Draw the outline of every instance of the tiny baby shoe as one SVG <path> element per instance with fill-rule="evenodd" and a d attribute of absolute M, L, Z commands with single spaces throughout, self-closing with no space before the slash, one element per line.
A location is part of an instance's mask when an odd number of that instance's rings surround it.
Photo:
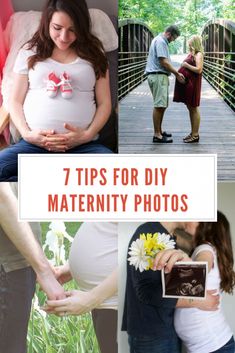
<path fill-rule="evenodd" d="M 48 76 L 47 84 L 46 89 L 47 93 L 50 98 L 54 98 L 57 94 L 58 90 L 58 84 L 60 83 L 60 79 L 56 76 L 54 72 L 51 72 Z"/>
<path fill-rule="evenodd" d="M 71 98 L 73 93 L 73 89 L 70 83 L 71 81 L 69 76 L 65 71 L 60 77 L 61 81 L 60 84 L 60 88 L 61 94 L 63 98 L 67 99 Z"/>

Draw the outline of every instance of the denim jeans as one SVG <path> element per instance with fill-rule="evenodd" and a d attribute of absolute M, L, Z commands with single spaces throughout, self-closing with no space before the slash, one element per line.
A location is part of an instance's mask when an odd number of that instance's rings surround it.
<path fill-rule="evenodd" d="M 52 153 L 45 149 L 29 143 L 21 139 L 19 142 L 7 148 L 0 152 L 0 181 L 17 181 L 18 167 L 18 154 L 22 153 L 23 154 L 27 153 L 31 154 Z M 106 147 L 99 143 L 95 141 L 90 142 L 70 149 L 63 153 L 80 154 L 109 154 L 113 152 Z"/>
<path fill-rule="evenodd" d="M 138 337 L 128 336 L 128 340 L 130 348 L 130 353 L 180 353 L 181 349 L 180 345 L 181 347 L 180 341 L 176 335 L 177 334 L 171 333 L 170 333 L 168 337 L 164 338 L 160 337 L 154 338 L 155 337 L 142 336 Z"/>
<path fill-rule="evenodd" d="M 235 353 L 235 348 L 234 337 L 232 336 L 231 338 L 224 346 L 217 350 L 210 353 Z"/>
<path fill-rule="evenodd" d="M 3 267 L 0 267 L 0 353 L 27 353 L 26 344 L 27 332 L 32 300 L 35 290 L 35 283 L 36 277 L 34 272 L 31 267 L 21 269 L 9 272 L 4 271 Z"/>

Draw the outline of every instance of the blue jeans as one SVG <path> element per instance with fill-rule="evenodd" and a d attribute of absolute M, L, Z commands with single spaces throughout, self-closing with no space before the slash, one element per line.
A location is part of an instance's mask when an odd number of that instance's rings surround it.
<path fill-rule="evenodd" d="M 36 276 L 31 267 L 29 267 L 13 271 L 7 272 L 0 265 L 0 353 L 26 353 L 26 341 L 29 317 L 30 317 L 31 304 L 35 289 Z"/>
<path fill-rule="evenodd" d="M 234 337 L 232 336 L 231 338 L 224 346 L 217 350 L 210 353 L 235 353 L 235 346 Z"/>
<path fill-rule="evenodd" d="M 17 178 L 18 170 L 18 154 L 24 154 L 28 153 L 31 154 L 52 153 L 45 149 L 29 143 L 21 139 L 19 142 L 7 148 L 0 152 L 0 181 L 17 181 L 18 177 Z M 95 141 L 90 142 L 73 148 L 63 153 L 80 154 L 109 154 L 113 152 L 101 144 Z"/>
<path fill-rule="evenodd" d="M 180 353 L 181 351 L 181 346 L 179 338 L 174 334 L 170 333 L 168 337 L 164 338 L 160 337 L 152 337 L 144 336 L 134 337 L 129 335 L 128 340 L 130 348 L 130 353 Z"/>

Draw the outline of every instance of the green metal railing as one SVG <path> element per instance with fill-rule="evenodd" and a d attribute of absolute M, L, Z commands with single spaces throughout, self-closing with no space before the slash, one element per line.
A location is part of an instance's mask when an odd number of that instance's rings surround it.
<path fill-rule="evenodd" d="M 143 22 L 136 20 L 127 19 L 125 20 L 119 20 L 119 49 L 118 72 L 118 100 L 122 99 L 125 95 L 141 83 L 145 78 L 144 72 L 146 64 L 147 58 L 148 53 L 151 42 L 153 38 L 153 34 L 149 28 Z"/>
<path fill-rule="evenodd" d="M 220 19 L 207 23 L 202 32 L 203 42 L 205 51 L 203 75 L 222 97 L 227 104 L 235 111 L 235 23 L 231 21 Z"/>

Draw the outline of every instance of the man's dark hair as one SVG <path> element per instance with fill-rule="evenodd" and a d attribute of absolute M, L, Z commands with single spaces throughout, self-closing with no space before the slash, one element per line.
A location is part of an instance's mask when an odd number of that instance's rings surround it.
<path fill-rule="evenodd" d="M 172 26 L 167 27 L 165 31 L 166 32 L 170 33 L 173 37 L 174 36 L 176 35 L 177 37 L 180 36 L 180 32 L 179 28 L 175 25 L 170 25 Z"/>

